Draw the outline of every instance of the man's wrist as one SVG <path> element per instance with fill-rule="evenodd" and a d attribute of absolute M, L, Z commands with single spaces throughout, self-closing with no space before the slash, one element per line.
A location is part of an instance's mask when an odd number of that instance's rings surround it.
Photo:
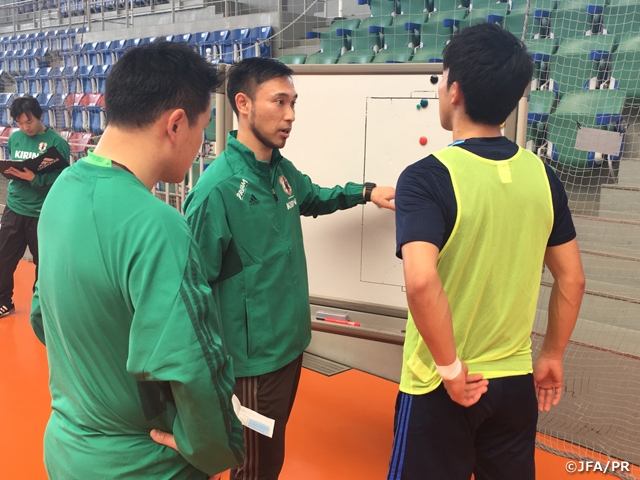
<path fill-rule="evenodd" d="M 457 356 L 455 360 L 452 364 L 445 366 L 441 366 L 435 365 L 439 375 L 445 380 L 449 381 L 454 379 L 461 373 L 462 369 L 462 363 Z"/>
<path fill-rule="evenodd" d="M 371 200 L 371 194 L 373 190 L 377 185 L 375 183 L 369 182 L 365 182 L 364 187 L 363 193 L 363 197 L 365 202 L 370 202 Z"/>

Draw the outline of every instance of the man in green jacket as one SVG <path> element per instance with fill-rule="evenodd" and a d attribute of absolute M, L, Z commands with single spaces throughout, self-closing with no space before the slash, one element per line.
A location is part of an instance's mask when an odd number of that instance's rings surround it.
<path fill-rule="evenodd" d="M 234 384 L 232 361 L 222 346 L 218 310 L 207 283 L 199 250 L 181 214 L 149 192 L 158 181 L 180 182 L 196 156 L 210 118 L 210 97 L 221 82 L 213 66 L 183 44 L 160 42 L 129 50 L 116 64 L 107 79 L 105 101 L 109 123 L 95 150 L 66 170 L 57 181 L 44 204 L 39 231 L 48 240 L 41 245 L 41 272 L 33 302 L 32 324 L 38 337 L 47 345 L 53 411 L 44 436 L 45 465 L 50 479 L 205 479 L 242 461 L 243 441 L 241 425 L 234 413 L 231 400 Z"/>
<path fill-rule="evenodd" d="M 226 149 L 205 172 L 185 201 L 185 215 L 206 261 L 206 274 L 220 305 L 225 345 L 233 357 L 236 380 L 235 392 L 245 406 L 275 420 L 275 432 L 270 439 L 245 428 L 245 462 L 232 471 L 232 480 L 277 480 L 283 464 L 285 427 L 294 401 L 301 369 L 301 357 L 311 338 L 310 310 L 307 272 L 300 217 L 328 214 L 371 201 L 381 207 L 393 209 L 394 188 L 348 182 L 344 187 L 322 188 L 315 184 L 279 153 L 289 137 L 295 117 L 296 94 L 289 67 L 273 59 L 253 58 L 244 60 L 232 68 L 228 76 L 227 96 L 238 118 L 238 132 L 230 132 Z"/>
<path fill-rule="evenodd" d="M 14 311 L 13 296 L 13 274 L 28 245 L 36 267 L 36 279 L 39 255 L 37 233 L 38 220 L 43 203 L 52 185 L 63 170 L 59 170 L 48 173 L 35 173 L 26 168 L 18 169 L 12 167 L 3 172 L 16 177 L 9 182 L 7 200 L 0 224 L 0 318 Z M 61 136 L 41 123 L 42 111 L 37 99 L 26 96 L 15 99 L 11 107 L 11 114 L 20 129 L 12 134 L 8 141 L 8 149 L 11 160 L 22 161 L 39 156 L 51 147 L 55 147 L 68 162 L 70 152 L 69 145 Z"/>

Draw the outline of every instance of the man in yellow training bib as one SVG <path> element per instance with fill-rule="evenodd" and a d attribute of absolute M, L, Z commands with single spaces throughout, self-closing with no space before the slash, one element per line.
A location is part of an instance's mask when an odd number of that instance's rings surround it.
<path fill-rule="evenodd" d="M 532 77 L 533 63 L 521 41 L 498 26 L 486 23 L 466 28 L 447 45 L 443 52 L 444 72 L 439 85 L 440 120 L 444 129 L 454 132 L 452 145 L 408 167 L 398 180 L 396 199 L 397 255 L 403 259 L 409 312 L 399 396 L 396 404 L 395 435 L 388 480 L 468 480 L 473 473 L 476 480 L 499 479 L 535 480 L 534 446 L 538 411 L 547 411 L 559 402 L 562 383 L 562 356 L 576 321 L 584 289 L 584 277 L 575 232 L 563 186 L 552 170 L 530 151 L 524 150 L 501 135 L 500 126 L 516 106 Z M 532 365 L 530 334 L 536 310 L 543 260 L 555 278 L 549 305 L 549 324 L 539 359 Z"/>

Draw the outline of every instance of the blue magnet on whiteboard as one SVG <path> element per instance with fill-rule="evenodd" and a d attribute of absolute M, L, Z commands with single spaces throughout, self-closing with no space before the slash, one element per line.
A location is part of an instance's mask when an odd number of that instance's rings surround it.
<path fill-rule="evenodd" d="M 426 108 L 428 105 L 428 100 L 423 98 L 422 100 L 421 98 L 420 105 L 422 108 Z"/>

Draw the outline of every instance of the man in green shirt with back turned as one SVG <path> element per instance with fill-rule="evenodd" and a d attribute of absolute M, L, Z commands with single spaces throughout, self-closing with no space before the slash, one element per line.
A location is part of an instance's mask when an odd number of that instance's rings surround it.
<path fill-rule="evenodd" d="M 14 272 L 28 245 L 36 267 L 37 279 L 38 254 L 37 225 L 43 203 L 51 186 L 58 177 L 62 170 L 42 174 L 33 172 L 25 168 L 19 169 L 12 167 L 3 172 L 16 177 L 9 182 L 7 201 L 0 224 L 0 318 L 14 311 L 14 305 L 12 300 L 14 283 L 13 278 Z M 11 115 L 21 129 L 12 134 L 8 141 L 8 148 L 11 160 L 22 161 L 39 156 L 51 147 L 55 147 L 68 161 L 70 152 L 68 143 L 53 130 L 41 123 L 42 109 L 35 98 L 24 96 L 16 99 L 11 107 Z"/>

